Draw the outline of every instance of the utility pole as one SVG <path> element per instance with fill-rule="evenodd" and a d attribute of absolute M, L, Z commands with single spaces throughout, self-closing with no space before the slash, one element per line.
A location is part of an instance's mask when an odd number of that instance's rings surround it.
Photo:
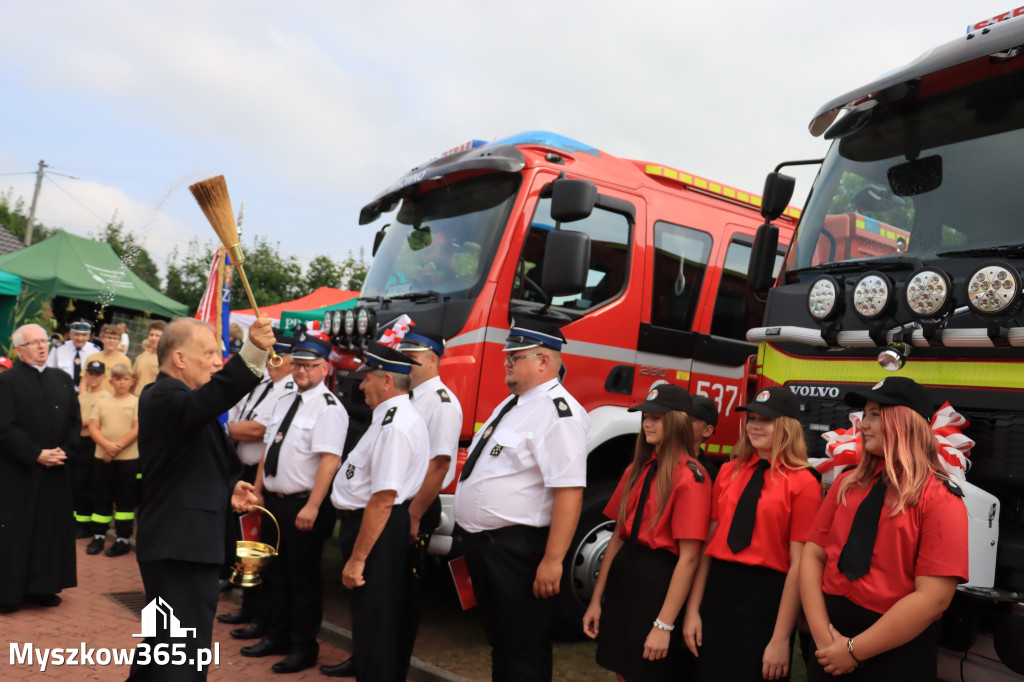
<path fill-rule="evenodd" d="M 34 192 L 27 224 L 26 228 L 25 241 L 26 246 L 31 246 L 34 220 L 36 212 L 37 203 L 41 187 L 41 183 L 44 175 L 44 169 L 48 167 L 44 160 L 40 160 L 37 175 Z"/>

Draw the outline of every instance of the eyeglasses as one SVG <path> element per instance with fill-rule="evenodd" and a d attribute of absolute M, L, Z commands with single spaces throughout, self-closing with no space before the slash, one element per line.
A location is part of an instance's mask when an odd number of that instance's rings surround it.
<path fill-rule="evenodd" d="M 527 358 L 540 356 L 545 355 L 542 353 L 531 353 L 533 354 L 515 355 L 506 355 L 504 359 L 505 366 L 514 367 L 519 360 Z"/>
<path fill-rule="evenodd" d="M 310 372 L 325 366 L 325 363 L 305 364 L 293 362 L 291 366 L 293 372 L 299 370 L 307 372 Z"/>
<path fill-rule="evenodd" d="M 42 339 L 38 340 L 30 341 L 17 345 L 16 347 L 39 346 L 44 346 L 49 344 L 48 340 Z"/>

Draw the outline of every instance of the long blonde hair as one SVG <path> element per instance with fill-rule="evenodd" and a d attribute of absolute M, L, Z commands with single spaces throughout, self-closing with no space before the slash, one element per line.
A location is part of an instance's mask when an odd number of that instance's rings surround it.
<path fill-rule="evenodd" d="M 807 456 L 807 450 L 801 423 L 796 419 L 785 416 L 775 417 L 774 435 L 770 460 L 773 467 L 784 467 L 792 470 L 796 470 L 810 467 Z M 738 462 L 732 476 L 736 476 L 742 467 L 752 456 L 756 456 L 756 451 L 747 435 L 745 426 L 747 417 L 745 417 L 741 437 L 734 449 L 731 458 Z"/>
<path fill-rule="evenodd" d="M 663 439 L 657 448 L 658 454 L 658 468 L 652 485 L 657 503 L 657 512 L 650 522 L 651 528 L 660 519 L 666 507 L 673 485 L 676 466 L 692 459 L 690 454 L 693 450 L 693 437 L 691 421 L 689 415 L 681 411 L 671 410 L 663 414 Z M 628 469 L 627 482 L 620 500 L 617 518 L 618 523 L 624 527 L 628 514 L 628 501 L 631 491 L 638 481 L 645 464 L 650 458 L 655 448 L 647 442 L 642 428 L 637 437 L 633 459 Z M 642 514 L 642 509 L 636 512 Z"/>
<path fill-rule="evenodd" d="M 884 462 L 883 474 L 887 487 L 886 501 L 892 511 L 890 517 L 899 514 L 907 507 L 916 505 L 929 476 L 935 475 L 942 479 L 948 479 L 939 460 L 936 438 L 927 421 L 913 409 L 901 405 L 879 406 L 879 435 L 882 446 L 882 456 L 874 455 L 862 448 L 863 454 L 856 468 L 839 483 L 839 502 L 845 502 L 846 491 L 855 486 L 870 487 L 880 460 Z"/>

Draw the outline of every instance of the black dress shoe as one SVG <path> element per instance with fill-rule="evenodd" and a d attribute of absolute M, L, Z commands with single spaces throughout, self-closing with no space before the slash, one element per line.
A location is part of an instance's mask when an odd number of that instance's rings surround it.
<path fill-rule="evenodd" d="M 238 610 L 238 611 L 231 613 L 217 615 L 216 618 L 221 623 L 232 625 L 236 625 L 248 623 L 252 621 L 252 617 L 242 609 Z"/>
<path fill-rule="evenodd" d="M 251 623 L 241 628 L 232 629 L 229 633 L 232 638 L 243 640 L 252 639 L 256 639 L 264 637 L 266 633 L 266 629 L 258 624 Z"/>
<path fill-rule="evenodd" d="M 274 664 L 271 668 L 272 672 L 281 674 L 285 674 L 298 672 L 314 666 L 317 661 L 317 652 L 301 653 L 292 652 L 280 662 Z"/>
<path fill-rule="evenodd" d="M 94 555 L 98 554 L 103 550 L 105 542 L 103 538 L 98 537 L 94 537 L 94 539 L 87 545 L 86 552 L 89 555 Z"/>
<path fill-rule="evenodd" d="M 356 673 L 356 669 L 354 656 L 352 656 L 338 664 L 330 666 L 326 665 L 320 667 L 321 674 L 330 677 L 355 677 Z"/>
<path fill-rule="evenodd" d="M 24 597 L 26 601 L 45 607 L 54 607 L 60 604 L 62 600 L 60 596 L 56 594 L 28 594 Z"/>
<path fill-rule="evenodd" d="M 6 614 L 13 613 L 18 611 L 21 605 L 0 605 L 0 614 Z"/>
<path fill-rule="evenodd" d="M 288 654 L 291 650 L 291 644 L 287 642 L 275 642 L 265 637 L 253 645 L 241 648 L 240 652 L 243 656 L 250 657 L 262 657 L 272 655 L 279 655 Z"/>

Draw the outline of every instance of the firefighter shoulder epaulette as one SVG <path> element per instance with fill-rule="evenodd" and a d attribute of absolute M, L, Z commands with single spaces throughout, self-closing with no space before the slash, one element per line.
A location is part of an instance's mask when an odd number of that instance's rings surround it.
<path fill-rule="evenodd" d="M 334 395 L 330 393 L 325 393 L 323 394 L 328 405 L 332 405 L 333 406 L 338 404 L 336 399 Z"/>
<path fill-rule="evenodd" d="M 566 400 L 563 397 L 553 398 L 554 405 L 560 418 L 571 417 L 572 415 L 571 409 Z"/>
<path fill-rule="evenodd" d="M 295 388 L 295 385 L 293 381 L 289 381 L 284 385 L 284 389 L 285 391 L 290 390 Z"/>
<path fill-rule="evenodd" d="M 964 498 L 965 494 L 962 488 L 956 483 L 950 479 L 944 479 L 941 479 L 946 488 L 953 494 L 960 498 Z"/>
<path fill-rule="evenodd" d="M 705 482 L 705 475 L 698 463 L 692 460 L 687 461 L 687 465 L 693 473 L 696 482 L 701 483 Z"/>
<path fill-rule="evenodd" d="M 392 422 L 397 411 L 397 406 L 393 406 L 387 411 L 382 422 L 382 426 L 388 425 Z"/>
<path fill-rule="evenodd" d="M 439 395 L 441 402 L 446 403 L 450 403 L 451 399 L 446 389 L 442 388 L 437 390 L 437 394 Z"/>

